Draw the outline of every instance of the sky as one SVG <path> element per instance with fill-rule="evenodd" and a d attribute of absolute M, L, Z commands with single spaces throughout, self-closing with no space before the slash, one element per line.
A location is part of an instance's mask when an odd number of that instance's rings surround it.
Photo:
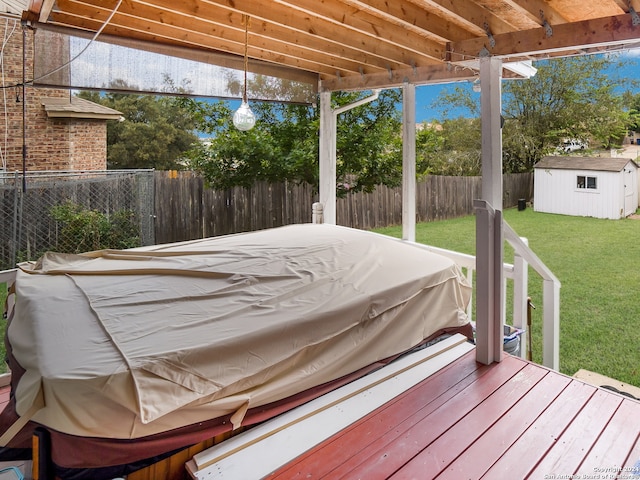
<path fill-rule="evenodd" d="M 456 86 L 467 89 L 471 92 L 471 86 L 470 82 L 459 82 L 447 84 L 418 86 L 416 89 L 416 122 L 420 123 L 424 121 L 429 122 L 435 119 L 442 120 L 443 118 L 441 110 L 433 107 L 433 103 L 437 100 L 438 96 L 444 91 L 452 92 Z M 628 64 L 616 73 L 623 77 L 634 78 L 640 81 L 640 49 L 629 50 L 621 54 L 621 59 L 625 60 Z M 469 114 L 466 110 L 459 109 L 450 111 L 449 118 L 455 118 L 461 115 Z M 640 88 L 636 90 L 640 93 Z M 479 97 L 479 94 L 473 93 Z M 534 61 L 534 67 L 536 66 Z"/>

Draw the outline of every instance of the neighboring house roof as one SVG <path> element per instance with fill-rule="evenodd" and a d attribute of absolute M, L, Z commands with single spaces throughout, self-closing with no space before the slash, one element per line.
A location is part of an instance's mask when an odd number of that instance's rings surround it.
<path fill-rule="evenodd" d="M 633 163 L 637 168 L 638 166 L 632 159 L 628 158 L 592 157 L 555 156 L 554 156 L 548 156 L 541 159 L 533 168 L 552 169 L 579 170 L 610 171 L 615 172 L 622 171 L 629 162 Z"/>
<path fill-rule="evenodd" d="M 49 118 L 78 118 L 93 119 L 116 120 L 122 118 L 122 113 L 118 111 L 78 97 L 72 97 L 70 98 L 44 98 L 41 101 Z"/>
<path fill-rule="evenodd" d="M 19 18 L 22 14 L 23 11 L 27 9 L 29 2 L 28 0 L 0 0 L 0 15 L 6 15 L 15 16 Z"/>

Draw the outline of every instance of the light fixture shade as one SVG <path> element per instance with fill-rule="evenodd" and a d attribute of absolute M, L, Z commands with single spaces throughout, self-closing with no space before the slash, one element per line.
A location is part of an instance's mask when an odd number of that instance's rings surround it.
<path fill-rule="evenodd" d="M 233 124 L 238 130 L 245 131 L 252 129 L 255 125 L 256 120 L 255 116 L 247 102 L 243 101 L 238 109 L 233 116 Z"/>

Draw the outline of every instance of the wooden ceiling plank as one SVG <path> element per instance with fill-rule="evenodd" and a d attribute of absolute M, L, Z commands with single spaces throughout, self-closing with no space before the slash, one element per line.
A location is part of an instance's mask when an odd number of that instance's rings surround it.
<path fill-rule="evenodd" d="M 406 28 L 429 32 L 434 36 L 438 37 L 439 41 L 455 41 L 470 38 L 484 33 L 484 31 L 475 25 L 467 24 L 463 27 L 460 23 L 448 22 L 441 15 L 441 9 L 420 7 L 415 4 L 407 1 L 402 2 L 398 1 L 390 2 L 386 0 L 344 0 L 349 4 L 372 14 L 396 23 Z"/>
<path fill-rule="evenodd" d="M 406 51 L 429 56 L 436 59 L 442 58 L 444 44 L 435 42 L 429 39 L 427 35 L 419 35 L 400 26 L 385 22 L 381 19 L 362 10 L 338 0 L 327 0 L 323 1 L 311 0 L 295 0 L 297 1 L 273 0 L 290 11 L 298 11 L 300 19 L 309 19 L 310 28 L 314 29 L 322 21 L 328 22 L 330 26 L 330 32 L 318 34 L 328 39 L 337 35 L 340 41 L 346 42 L 350 36 L 358 32 L 369 38 L 364 39 L 365 44 L 379 45 L 388 44 L 389 48 L 401 49 Z M 244 10 L 239 4 L 251 3 L 251 0 L 234 0 L 233 4 L 240 9 Z"/>
<path fill-rule="evenodd" d="M 129 37 L 104 34 L 100 34 L 100 40 L 106 43 L 134 49 L 156 53 L 238 70 L 242 70 L 244 66 L 244 60 L 241 56 L 194 47 L 177 46 L 166 43 L 157 42 Z M 317 73 L 296 68 L 292 68 L 258 60 L 249 59 L 249 71 L 264 75 L 288 79 L 305 83 L 316 84 L 319 77 Z M 93 32 L 49 24 L 37 23 L 33 25 L 36 30 L 40 29 L 83 38 L 90 39 L 94 36 Z"/>
<path fill-rule="evenodd" d="M 618 16 L 598 18 L 553 26 L 553 35 L 548 37 L 544 28 L 538 28 L 503 34 L 494 36 L 495 47 L 489 46 L 484 38 L 449 43 L 447 58 L 453 63 L 471 58 L 479 57 L 482 50 L 487 50 L 490 55 L 500 57 L 507 60 L 512 57 L 525 56 L 542 58 L 546 55 L 557 56 L 566 52 L 605 46 L 612 46 L 630 44 L 640 41 L 640 26 L 634 26 L 630 14 L 623 14 Z"/>
<path fill-rule="evenodd" d="M 302 30 L 293 30 L 285 26 L 256 17 L 252 17 L 250 28 L 250 34 L 262 35 L 265 39 L 271 38 L 309 49 L 324 55 L 330 51 L 332 55 L 349 59 L 363 60 L 364 49 L 357 49 L 330 38 L 326 40 Z M 209 4 L 206 10 L 201 9 L 197 18 L 230 30 L 235 29 L 244 35 L 244 27 L 241 23 L 241 13 L 222 8 L 217 5 Z M 364 67 L 365 71 L 369 66 L 386 69 L 390 66 L 393 68 L 400 63 L 394 58 L 373 55 L 369 54 L 366 58 L 367 62 Z M 164 9 L 171 9 L 176 16 L 182 15 L 189 16 L 188 6 L 182 7 L 173 0 L 156 0 L 154 3 L 156 7 Z M 205 27 L 199 28 L 203 32 Z M 227 23 L 222 23 L 225 19 Z"/>
<path fill-rule="evenodd" d="M 629 3 L 627 0 L 614 0 L 614 1 L 623 12 L 627 12 L 628 7 Z"/>
<path fill-rule="evenodd" d="M 112 24 L 104 30 L 105 35 L 110 35 L 124 38 L 129 37 L 140 40 L 191 48 L 204 49 L 215 52 L 228 53 L 228 50 L 223 48 L 217 49 L 212 46 L 211 38 L 195 33 L 186 33 L 179 42 L 175 41 L 175 33 L 168 27 L 154 29 L 153 33 L 143 29 L 138 29 L 125 25 Z M 249 50 L 253 57 L 269 62 L 308 71 L 329 75 L 336 75 L 336 68 L 332 65 L 325 65 L 295 57 L 291 57 L 279 52 L 272 52 L 250 46 Z M 53 11 L 52 17 L 58 25 L 73 28 L 80 28 L 90 30 L 96 27 L 96 21 L 83 18 L 71 18 L 67 15 Z M 343 74 L 348 74 L 350 70 L 344 69 Z M 350 73 L 360 73 L 356 69 Z M 218 38 L 214 40 L 221 42 Z"/>
<path fill-rule="evenodd" d="M 478 4 L 472 1 L 466 0 L 409 0 L 416 3 L 429 5 L 442 11 L 444 16 L 448 21 L 459 22 L 463 22 L 480 30 L 479 35 L 486 35 L 486 30 L 483 25 L 487 24 L 493 34 L 510 32 L 516 30 L 515 26 L 510 24 L 489 10 Z"/>
<path fill-rule="evenodd" d="M 251 56 L 262 50 L 273 53 L 264 60 L 274 61 L 276 52 L 286 57 L 302 59 L 308 65 L 311 60 L 327 67 L 331 67 L 333 72 L 341 70 L 343 74 L 360 72 L 363 62 L 367 62 L 370 66 L 367 70 L 376 71 L 385 70 L 389 68 L 404 68 L 405 65 L 387 60 L 382 61 L 370 55 L 365 59 L 363 52 L 355 51 L 349 52 L 345 49 L 335 48 L 328 51 L 317 48 L 314 52 L 296 44 L 278 40 L 272 41 L 265 36 L 255 35 L 250 40 L 250 52 Z M 201 20 L 177 16 L 163 16 L 158 10 L 148 6 L 139 6 L 136 10 L 137 14 L 145 15 L 151 18 L 162 18 L 163 22 L 155 22 L 158 32 L 162 31 L 165 38 L 175 37 L 187 40 L 191 44 L 205 45 L 204 40 L 210 39 L 209 45 L 216 50 L 242 55 L 244 48 L 244 32 L 233 29 L 224 29 L 224 26 L 204 24 Z M 147 27 L 143 28 L 133 17 L 126 17 L 131 13 L 124 8 L 112 20 L 111 25 L 106 28 L 106 32 L 112 33 L 111 28 L 116 25 L 134 30 L 144 31 Z M 71 0 L 60 0 L 61 4 L 75 3 L 74 10 L 78 13 L 93 18 L 100 16 L 93 11 L 98 7 Z M 177 33 L 172 35 L 167 31 L 171 27 L 177 28 Z M 199 40 L 194 37 L 198 34 L 203 36 Z M 372 60 L 378 65 L 371 65 Z M 56 19 L 62 18 L 57 15 Z"/>
<path fill-rule="evenodd" d="M 40 4 L 39 19 L 41 22 L 45 22 L 49 17 L 54 6 L 55 0 L 45 0 L 41 2 L 37 2 Z"/>
<path fill-rule="evenodd" d="M 242 14 L 248 14 L 253 22 L 262 21 L 266 24 L 264 30 L 273 35 L 275 31 L 283 41 L 285 36 L 289 42 L 307 46 L 311 38 L 315 41 L 317 50 L 318 39 L 324 46 L 324 51 L 331 50 L 349 49 L 369 54 L 365 57 L 377 68 L 392 67 L 397 64 L 410 65 L 410 64 L 425 65 L 436 63 L 435 59 L 426 52 L 415 50 L 411 52 L 398 48 L 382 39 L 372 43 L 371 37 L 351 30 L 337 29 L 335 24 L 320 19 L 312 18 L 308 15 L 302 15 L 299 11 L 287 9 L 275 3 L 264 9 L 256 1 L 236 0 L 231 8 L 226 0 L 210 0 L 199 2 L 201 8 L 195 9 L 188 7 L 186 12 L 180 5 L 171 0 L 155 0 L 154 5 L 179 13 L 190 14 L 194 11 L 198 11 L 198 17 L 220 22 L 225 21 L 230 28 L 244 29 L 240 24 Z M 437 45 L 437 51 L 433 52 L 434 55 L 442 55 L 444 43 Z M 421 45 L 428 47 L 424 40 Z M 362 55 L 352 57 L 362 59 Z M 134 0 L 132 4 L 141 3 Z"/>
<path fill-rule="evenodd" d="M 507 3 L 516 11 L 526 15 L 533 22 L 542 26 L 545 19 L 551 25 L 567 23 L 568 19 L 566 18 L 547 2 L 543 0 L 503 0 Z"/>

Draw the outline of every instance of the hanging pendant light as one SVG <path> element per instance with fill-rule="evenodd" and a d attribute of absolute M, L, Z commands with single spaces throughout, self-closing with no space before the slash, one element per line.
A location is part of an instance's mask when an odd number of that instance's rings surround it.
<path fill-rule="evenodd" d="M 256 121 L 255 116 L 250 107 L 247 100 L 247 81 L 248 59 L 248 38 L 249 16 L 244 15 L 243 17 L 245 24 L 244 65 L 244 80 L 242 102 L 240 106 L 233 116 L 233 121 L 234 125 L 238 130 L 245 131 L 249 130 L 254 127 Z"/>

